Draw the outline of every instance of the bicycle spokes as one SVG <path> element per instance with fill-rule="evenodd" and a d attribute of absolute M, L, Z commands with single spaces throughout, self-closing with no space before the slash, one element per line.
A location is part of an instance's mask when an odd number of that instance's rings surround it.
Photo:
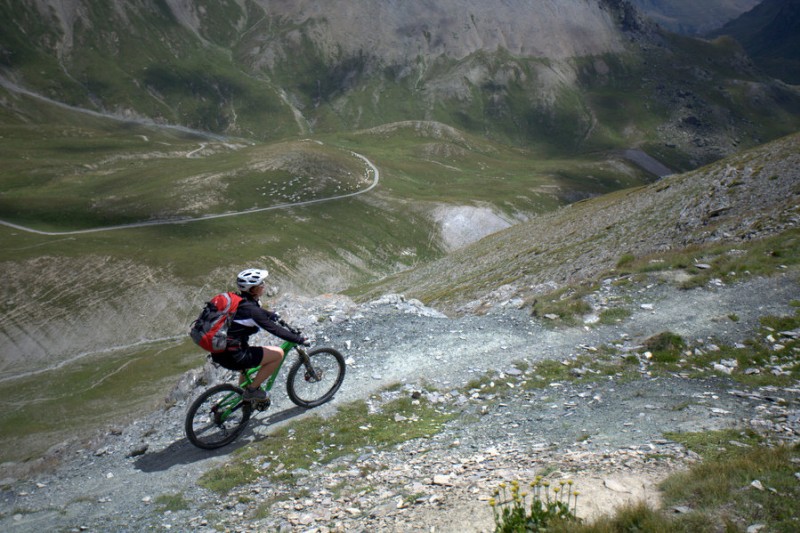
<path fill-rule="evenodd" d="M 204 393 L 192 404 L 187 415 L 185 426 L 187 436 L 192 443 L 202 448 L 213 449 L 224 445 L 234 440 L 247 424 L 252 412 L 252 406 L 241 400 L 241 389 L 230 384 L 223 384 L 211 388 Z"/>
<path fill-rule="evenodd" d="M 345 366 L 343 357 L 335 350 L 331 348 L 318 348 L 307 353 L 301 351 L 301 357 L 291 366 L 287 380 L 287 392 L 290 398 L 295 404 L 306 408 L 315 407 L 330 400 L 339 388 L 344 377 Z"/>

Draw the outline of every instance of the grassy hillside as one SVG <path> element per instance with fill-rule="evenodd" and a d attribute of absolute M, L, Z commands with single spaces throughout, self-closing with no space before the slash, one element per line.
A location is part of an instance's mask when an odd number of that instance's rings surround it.
<path fill-rule="evenodd" d="M 6 141 L 0 149 L 0 219 L 47 234 L 37 234 L 16 227 L 0 226 L 4 304 L 0 333 L 6 344 L 0 378 L 34 370 L 45 361 L 62 361 L 144 341 L 181 336 L 200 302 L 212 291 L 228 287 L 232 274 L 251 263 L 268 267 L 280 288 L 310 293 L 333 292 L 443 256 L 446 250 L 441 235 L 443 222 L 432 215 L 438 206 L 481 206 L 510 221 L 523 220 L 575 200 L 645 183 L 653 178 L 609 151 L 571 159 L 553 159 L 544 151 L 510 147 L 434 122 L 404 122 L 351 133 L 259 143 L 100 117 L 39 100 L 35 124 L 10 115 L 0 126 L 0 134 Z M 353 152 L 364 154 L 377 165 L 381 176 L 376 188 L 361 196 L 346 196 L 367 189 L 375 175 Z M 286 207 L 291 204 L 321 200 L 314 204 Z"/>
<path fill-rule="evenodd" d="M 516 299 L 528 303 L 559 286 L 603 272 L 637 259 L 646 263 L 650 257 L 657 261 L 687 261 L 691 254 L 673 254 L 672 250 L 719 245 L 717 250 L 696 248 L 695 259 L 702 262 L 705 254 L 715 257 L 754 239 L 767 238 L 794 227 L 793 231 L 770 245 L 786 251 L 795 247 L 800 189 L 800 134 L 795 134 L 689 173 L 671 176 L 647 186 L 629 189 L 574 204 L 515 226 L 457 251 L 437 261 L 380 281 L 369 288 L 361 287 L 350 292 L 365 299 L 389 292 L 399 292 L 452 312 L 477 311 L 490 301 Z"/>

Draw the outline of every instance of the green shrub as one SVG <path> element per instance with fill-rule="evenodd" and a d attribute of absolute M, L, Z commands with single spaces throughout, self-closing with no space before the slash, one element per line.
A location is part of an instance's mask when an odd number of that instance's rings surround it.
<path fill-rule="evenodd" d="M 682 351 L 686 345 L 684 340 L 678 335 L 671 332 L 662 332 L 646 340 L 644 344 L 645 348 L 652 353 L 652 358 L 654 362 L 665 363 L 674 363 L 679 361 Z"/>
<path fill-rule="evenodd" d="M 629 265 L 635 261 L 635 256 L 631 254 L 623 254 L 618 261 L 616 265 L 618 269 Z"/>
<path fill-rule="evenodd" d="M 616 307 L 614 308 L 605 309 L 599 313 L 600 323 L 606 325 L 611 325 L 622 321 L 625 319 L 630 317 L 632 313 L 628 309 Z"/>
<path fill-rule="evenodd" d="M 170 511 L 177 511 L 189 509 L 189 503 L 181 492 L 174 494 L 163 494 L 155 498 L 154 503 L 159 506 L 159 512 Z"/>

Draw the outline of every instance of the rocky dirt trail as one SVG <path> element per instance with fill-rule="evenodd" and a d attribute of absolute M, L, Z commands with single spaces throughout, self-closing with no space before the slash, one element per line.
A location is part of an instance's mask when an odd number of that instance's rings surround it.
<path fill-rule="evenodd" d="M 416 302 L 392 295 L 362 306 L 336 296 L 313 299 L 283 298 L 276 304 L 287 320 L 316 333 L 318 344 L 339 347 L 349 362 L 346 381 L 333 402 L 314 411 L 326 415 L 343 403 L 362 398 L 375 405 L 399 395 L 415 394 L 460 416 L 431 438 L 408 441 L 388 449 L 369 448 L 310 471 L 293 472 L 295 488 L 261 479 L 222 496 L 198 487 L 196 481 L 204 472 L 224 462 L 234 450 L 268 437 L 275 427 L 307 416 L 287 400 L 281 384 L 273 393 L 273 407 L 257 416 L 239 441 L 214 453 L 196 449 L 183 437 L 182 426 L 187 402 L 201 390 L 194 387 L 202 370 L 187 376 L 173 394 L 174 407 L 148 415 L 126 427 L 111 428 L 97 437 L 67 442 L 51 451 L 52 468 L 24 475 L 6 464 L 0 499 L 0 529 L 7 531 L 63 530 L 68 531 L 217 531 L 489 531 L 494 525 L 487 501 L 498 482 L 530 479 L 543 472 L 555 481 L 571 478 L 581 492 L 578 514 L 589 517 L 623 502 L 641 499 L 658 502 L 657 481 L 698 458 L 681 446 L 664 438 L 664 432 L 746 427 L 767 430 L 791 440 L 800 436 L 800 387 L 746 390 L 728 377 L 710 372 L 705 379 L 649 375 L 644 361 L 638 379 L 621 381 L 606 377 L 581 384 L 553 382 L 538 390 L 522 390 L 525 380 L 537 379 L 526 366 L 542 359 L 571 360 L 612 344 L 627 353 L 635 353 L 645 338 L 670 330 L 699 345 L 734 344 L 753 337 L 760 316 L 794 314 L 789 302 L 800 298 L 796 276 L 787 273 L 764 279 L 753 279 L 730 286 L 713 285 L 688 291 L 663 282 L 618 286 L 606 282 L 594 296 L 597 301 L 623 298 L 633 315 L 619 324 L 552 329 L 517 308 L 517 302 L 498 301 L 487 315 L 448 318 Z M 492 370 L 519 394 L 469 392 L 464 385 Z M 167 512 L 158 502 L 159 495 L 180 494 L 189 508 Z M 254 518 L 255 509 L 266 501 L 276 501 L 267 516 Z M 387 391 L 389 383 L 405 384 Z"/>

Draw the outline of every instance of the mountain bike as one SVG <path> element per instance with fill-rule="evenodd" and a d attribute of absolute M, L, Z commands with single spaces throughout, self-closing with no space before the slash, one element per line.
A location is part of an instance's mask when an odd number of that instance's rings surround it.
<path fill-rule="evenodd" d="M 185 422 L 185 432 L 189 441 L 196 446 L 205 449 L 215 449 L 233 442 L 247 426 L 254 409 L 264 411 L 270 406 L 270 402 L 252 402 L 242 400 L 243 388 L 251 384 L 259 367 L 246 370 L 244 381 L 238 385 L 224 383 L 213 386 L 206 390 L 192 403 L 187 412 Z M 286 390 L 291 401 L 298 406 L 305 408 L 317 407 L 331 400 L 343 382 L 345 371 L 344 357 L 334 348 L 324 347 L 307 350 L 298 344 L 287 341 L 280 344 L 285 356 L 276 370 L 260 387 L 267 392 L 271 390 L 284 363 L 292 349 L 299 355 L 288 371 Z"/>

